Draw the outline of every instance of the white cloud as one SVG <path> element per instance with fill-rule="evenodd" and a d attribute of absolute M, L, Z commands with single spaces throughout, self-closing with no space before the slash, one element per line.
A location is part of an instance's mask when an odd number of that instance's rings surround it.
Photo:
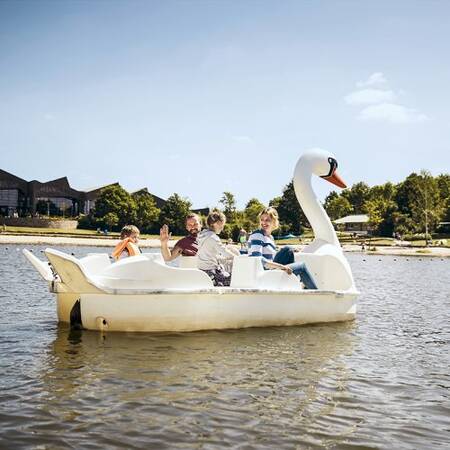
<path fill-rule="evenodd" d="M 236 142 L 244 144 L 254 144 L 254 142 L 252 138 L 248 136 L 233 136 L 232 139 Z"/>
<path fill-rule="evenodd" d="M 363 109 L 360 113 L 358 117 L 360 120 L 369 121 L 385 121 L 393 123 L 414 123 L 423 122 L 430 119 L 426 115 L 414 109 L 408 108 L 404 106 L 392 103 L 380 103 L 382 104 L 371 105 Z"/>
<path fill-rule="evenodd" d="M 404 95 L 404 91 L 400 89 L 394 91 L 390 89 L 386 78 L 382 72 L 375 72 L 365 81 L 361 81 L 357 83 L 358 89 L 344 97 L 345 102 L 350 105 L 357 106 L 361 108 L 357 117 L 361 121 L 383 121 L 398 124 L 418 123 L 430 120 L 427 116 L 419 111 L 400 104 L 399 98 Z M 384 85 L 380 87 L 370 87 L 370 86 Z"/>
<path fill-rule="evenodd" d="M 361 105 L 382 103 L 391 102 L 395 100 L 396 96 L 394 92 L 390 90 L 372 89 L 364 89 L 353 92 L 345 97 L 346 104 L 355 105 Z"/>
<path fill-rule="evenodd" d="M 367 80 L 365 81 L 360 81 L 357 83 L 357 87 L 360 88 L 382 84 L 386 84 L 387 80 L 382 72 L 376 72 L 372 74 L 371 74 Z"/>

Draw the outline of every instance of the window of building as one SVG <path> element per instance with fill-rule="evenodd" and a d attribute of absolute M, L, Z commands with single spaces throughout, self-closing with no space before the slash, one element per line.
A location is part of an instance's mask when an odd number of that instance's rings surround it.
<path fill-rule="evenodd" d="M 36 210 L 39 214 L 53 216 L 73 216 L 77 214 L 76 208 L 72 200 L 67 198 L 61 197 L 38 197 L 36 204 Z"/>
<path fill-rule="evenodd" d="M 18 204 L 18 190 L 16 189 L 1 189 L 0 192 L 0 206 L 5 207 L 10 207 L 17 208 Z"/>

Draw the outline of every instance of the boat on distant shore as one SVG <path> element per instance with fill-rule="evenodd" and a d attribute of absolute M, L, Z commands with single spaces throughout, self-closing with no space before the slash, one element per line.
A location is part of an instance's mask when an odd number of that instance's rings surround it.
<path fill-rule="evenodd" d="M 279 270 L 264 270 L 260 258 L 243 255 L 234 257 L 230 287 L 215 287 L 209 277 L 195 266 L 195 256 L 182 261 L 179 267 L 167 266 L 159 254 L 142 254 L 111 263 L 108 254 L 92 254 L 80 259 L 60 251 L 48 248 L 44 252 L 49 262 L 44 262 L 25 249 L 24 254 L 48 283 L 51 292 L 56 293 L 58 320 L 91 330 L 169 332 L 271 326 L 282 326 L 354 320 L 356 312 L 357 292 L 350 267 L 344 255 L 331 222 L 312 189 L 311 181 L 313 173 L 340 187 L 346 186 L 336 173 L 337 163 L 333 155 L 321 150 L 313 150 L 301 155 L 294 172 L 294 187 L 299 202 L 313 229 L 315 238 L 303 251 L 295 254 L 296 261 L 304 262 L 318 286 L 317 290 L 304 289 L 298 278 Z"/>

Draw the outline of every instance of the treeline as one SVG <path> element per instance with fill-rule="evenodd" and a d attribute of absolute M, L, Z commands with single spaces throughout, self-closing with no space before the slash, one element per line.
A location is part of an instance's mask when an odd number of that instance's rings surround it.
<path fill-rule="evenodd" d="M 369 218 L 369 225 L 373 235 L 390 236 L 395 233 L 402 235 L 427 234 L 429 235 L 437 230 L 440 222 L 450 222 L 450 174 L 444 174 L 434 177 L 427 171 L 422 171 L 418 174 L 413 172 L 402 182 L 395 184 L 389 182 L 382 185 L 370 187 L 364 182 L 355 183 L 350 189 L 343 190 L 340 194 L 332 192 L 326 197 L 324 206 L 331 220 L 351 214 L 367 214 Z"/>
<path fill-rule="evenodd" d="M 450 175 L 445 174 L 434 177 L 423 170 L 420 174 L 412 173 L 403 182 L 396 184 L 391 183 L 370 187 L 365 182 L 360 182 L 338 193 L 333 191 L 325 198 L 324 207 L 332 220 L 352 214 L 368 214 L 370 227 L 374 235 L 391 236 L 395 232 L 403 235 L 434 232 L 440 222 L 450 221 Z M 185 233 L 185 218 L 193 206 L 189 200 L 175 193 L 169 197 L 160 210 L 150 193 L 142 191 L 130 194 L 119 185 L 105 187 L 96 201 L 95 207 L 88 216 L 82 216 L 79 221 L 79 228 L 106 228 L 110 230 L 119 230 L 124 224 L 135 224 L 145 233 L 159 233 L 160 226 L 166 222 L 174 235 L 181 235 Z M 227 223 L 222 234 L 223 238 L 236 240 L 241 228 L 251 231 L 259 227 L 258 215 L 264 206 L 257 198 L 250 199 L 243 210 L 237 210 L 235 195 L 225 191 L 219 201 L 219 206 L 227 218 Z M 297 201 L 292 181 L 283 190 L 282 195 L 271 200 L 268 204 L 277 208 L 280 218 L 280 228 L 276 231 L 278 235 L 284 235 L 288 233 L 301 234 L 304 229 L 310 226 Z"/>

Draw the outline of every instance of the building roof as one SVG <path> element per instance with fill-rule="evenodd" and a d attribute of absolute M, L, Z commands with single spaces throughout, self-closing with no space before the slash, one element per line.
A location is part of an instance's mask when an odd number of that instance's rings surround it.
<path fill-rule="evenodd" d="M 351 215 L 338 219 L 333 222 L 336 224 L 357 223 L 367 223 L 369 220 L 369 216 L 365 214 L 360 214 L 362 215 Z"/>

